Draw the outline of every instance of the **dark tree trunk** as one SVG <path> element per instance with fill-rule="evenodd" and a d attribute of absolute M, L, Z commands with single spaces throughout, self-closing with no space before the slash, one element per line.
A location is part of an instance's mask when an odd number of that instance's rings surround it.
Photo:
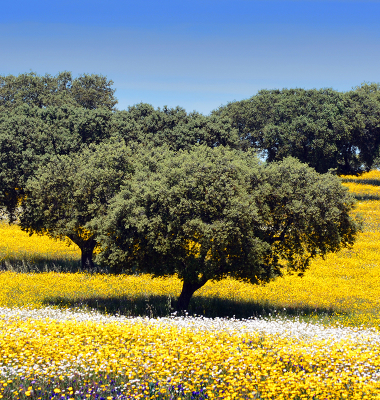
<path fill-rule="evenodd" d="M 81 251 L 81 268 L 84 269 L 92 269 L 94 268 L 93 257 L 93 251 L 97 244 L 97 242 L 91 237 L 87 240 L 82 237 L 75 235 L 67 235 L 67 237 L 79 247 Z"/>
<path fill-rule="evenodd" d="M 88 239 L 82 239 L 84 238 L 76 235 L 67 235 L 67 237 L 75 243 L 80 249 L 82 254 L 81 255 L 81 265 L 82 269 L 92 269 L 95 267 L 94 262 L 92 259 L 92 255 L 94 254 L 94 250 L 97 244 L 96 240 L 92 237 Z"/>
<path fill-rule="evenodd" d="M 79 246 L 81 250 L 81 265 L 82 269 L 92 269 L 94 268 L 93 257 L 93 251 L 97 243 L 95 240 L 91 239 L 82 242 Z"/>
<path fill-rule="evenodd" d="M 192 296 L 194 292 L 204 285 L 206 281 L 194 283 L 189 283 L 191 282 L 184 281 L 181 293 L 177 301 L 177 305 L 176 307 L 177 311 L 181 312 L 182 311 L 188 310 L 189 303 Z"/>

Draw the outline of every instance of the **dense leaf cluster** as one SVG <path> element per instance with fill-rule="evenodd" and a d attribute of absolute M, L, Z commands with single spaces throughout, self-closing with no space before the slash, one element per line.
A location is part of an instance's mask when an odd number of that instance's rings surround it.
<path fill-rule="evenodd" d="M 21 105 L 25 104 L 41 108 L 45 108 L 49 106 L 56 106 L 56 107 L 69 105 L 91 109 L 102 107 L 112 110 L 118 101 L 114 98 L 115 89 L 111 87 L 114 82 L 107 80 L 105 76 L 84 74 L 76 78 L 73 78 L 71 72 L 65 71 L 54 76 L 47 74 L 44 76 L 39 76 L 35 73 L 21 74 L 17 76 L 10 75 L 4 76 L 0 75 L 0 112 L 9 111 Z"/>
<path fill-rule="evenodd" d="M 25 189 L 25 196 L 22 200 L 22 212 L 20 216 L 20 225 L 26 232 L 45 234 L 51 237 L 62 239 L 68 238 L 80 247 L 82 253 L 82 267 L 93 269 L 93 252 L 98 243 L 97 237 L 94 231 L 86 229 L 86 225 L 94 218 L 107 214 L 109 201 L 118 193 L 124 181 L 133 170 L 131 159 L 131 150 L 124 145 L 113 140 L 96 145 L 92 144 L 81 152 L 58 156 L 54 158 L 47 164 L 40 167 L 35 175 L 28 180 Z"/>
<path fill-rule="evenodd" d="M 126 142 L 135 141 L 141 143 L 149 143 L 156 146 L 167 144 L 171 150 L 189 149 L 196 144 L 204 144 L 211 147 L 222 145 L 224 146 L 239 147 L 239 138 L 237 129 L 233 128 L 229 117 L 225 116 L 221 117 L 214 115 L 208 117 L 196 112 L 188 113 L 182 108 L 178 107 L 172 109 L 165 106 L 162 110 L 159 107 L 156 111 L 150 104 L 141 103 L 131 107 L 126 111 L 120 111 L 115 114 L 114 119 L 114 129 Z"/>
<path fill-rule="evenodd" d="M 343 93 L 328 89 L 314 90 L 295 89 L 273 90 L 262 90 L 256 95 L 246 100 L 232 102 L 214 111 L 214 115 L 231 117 L 233 126 L 238 129 L 242 146 L 252 146 L 263 154 L 269 162 L 292 156 L 313 167 L 319 172 L 324 173 L 331 169 L 336 169 L 339 174 L 356 174 L 370 169 L 379 165 L 380 131 L 380 84 L 364 84 L 351 91 Z"/>

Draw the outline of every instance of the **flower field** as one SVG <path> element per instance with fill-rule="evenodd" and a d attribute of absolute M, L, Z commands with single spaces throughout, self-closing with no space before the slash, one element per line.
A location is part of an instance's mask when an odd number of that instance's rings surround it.
<path fill-rule="evenodd" d="M 237 320 L 195 318 L 163 318 L 159 319 L 114 317 L 91 313 L 63 311 L 48 309 L 35 310 L 15 309 L 1 309 L 1 314 L 2 396 L 8 398 L 114 399 L 119 398 L 221 398 L 304 399 L 375 398 L 380 389 L 378 368 L 380 364 L 380 334 L 375 330 L 344 328 L 328 328 L 305 323 L 278 319 L 270 321 L 261 319 Z"/>
<path fill-rule="evenodd" d="M 363 217 L 363 231 L 353 247 L 314 261 L 304 277 L 288 276 L 262 287 L 228 279 L 220 282 L 210 282 L 194 294 L 190 311 L 216 318 L 170 316 L 172 300 L 179 295 L 181 284 L 175 277 L 154 279 L 146 275 L 137 276 L 55 272 L 48 268 L 58 263 L 76 263 L 80 256 L 77 248 L 43 237 L 29 236 L 16 227 L 0 222 L 0 259 L 6 270 L 0 273 L 0 399 L 125 399 L 129 398 L 192 399 L 218 398 L 231 399 L 380 399 L 380 298 L 379 293 L 380 271 L 380 200 L 359 200 L 356 211 Z M 347 186 L 358 195 L 364 185 L 376 189 L 377 171 L 358 177 L 344 177 Z M 11 269 L 14 262 L 27 265 L 44 264 L 50 272 L 34 273 L 20 273 Z"/>
<path fill-rule="evenodd" d="M 7 222 L 0 219 L 0 265 L 12 270 L 12 266 L 16 267 L 25 266 L 31 266 L 41 265 L 50 270 L 56 266 L 69 265 L 76 264 L 80 256 L 80 249 L 72 242 L 69 247 L 64 241 L 59 241 L 53 240 L 45 236 L 29 235 L 21 230 L 17 225 L 13 225 L 9 226 Z"/>
<path fill-rule="evenodd" d="M 355 193 L 355 197 L 361 200 L 363 200 L 380 199 L 380 186 L 376 186 L 369 184 L 364 184 L 353 182 L 344 182 L 343 185 L 349 188 L 349 190 Z"/>
<path fill-rule="evenodd" d="M 341 178 L 345 181 L 350 181 L 359 183 L 375 185 L 379 183 L 380 179 L 380 170 L 372 170 L 370 171 L 358 176 L 352 175 L 342 175 Z"/>
<path fill-rule="evenodd" d="M 355 193 L 355 197 L 362 200 L 376 199 L 380 199 L 380 170 L 374 170 L 367 173 L 363 174 L 359 176 L 352 176 L 348 175 L 344 176 L 341 176 L 344 186 L 348 187 L 351 192 Z"/>

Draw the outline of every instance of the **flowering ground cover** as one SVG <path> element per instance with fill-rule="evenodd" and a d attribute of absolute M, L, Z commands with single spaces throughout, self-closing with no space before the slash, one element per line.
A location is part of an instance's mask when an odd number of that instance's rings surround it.
<path fill-rule="evenodd" d="M 356 198 L 363 200 L 374 199 L 380 199 L 380 170 L 373 170 L 358 176 L 350 175 L 341 176 L 343 181 L 343 185 L 349 188 L 349 190 L 355 194 Z"/>
<path fill-rule="evenodd" d="M 344 175 L 340 176 L 343 180 L 344 181 L 350 181 L 360 183 L 375 185 L 379 185 L 378 184 L 380 180 L 380 170 L 376 169 L 377 170 L 372 170 L 363 174 L 359 175 Z"/>
<path fill-rule="evenodd" d="M 324 327 L 297 321 L 256 319 L 246 320 L 209 319 L 201 317 L 179 317 L 153 319 L 110 316 L 93 313 L 62 311 L 50 308 L 35 310 L 2 308 L 0 312 L 2 393 L 3 398 L 77 399 L 168 398 L 203 398 L 310 399 L 372 399 L 380 394 L 379 370 L 380 362 L 380 335 L 377 330 L 340 327 Z"/>
<path fill-rule="evenodd" d="M 361 200 L 363 200 L 380 199 L 380 186 L 376 185 L 367 184 L 352 182 L 343 182 L 343 185 L 347 187 L 351 192 L 355 193 L 355 197 Z"/>
<path fill-rule="evenodd" d="M 256 286 L 230 279 L 215 283 L 210 282 L 195 293 L 189 311 L 213 317 L 217 316 L 244 317 L 255 315 L 273 314 L 274 310 L 284 315 L 304 314 L 311 320 L 327 322 L 338 321 L 345 325 L 359 326 L 363 324 L 367 326 L 380 326 L 380 302 L 378 281 L 380 283 L 380 254 L 378 250 L 380 241 L 380 201 L 360 201 L 356 210 L 362 214 L 364 221 L 364 232 L 360 234 L 357 241 L 352 249 L 345 249 L 338 253 L 327 256 L 325 260 L 321 259 L 314 260 L 304 277 L 288 276 L 277 280 L 265 286 Z M 160 316 L 170 315 L 172 301 L 180 294 L 181 284 L 176 277 L 153 279 L 148 275 L 135 276 L 75 273 L 57 273 L 53 272 L 24 274 L 7 271 L 0 273 L 0 306 L 8 307 L 29 305 L 35 307 L 43 307 L 47 305 L 68 306 L 85 306 L 109 312 L 117 312 L 132 316 L 137 315 Z M 2 233 L 9 229 L 13 232 L 17 232 L 18 240 L 12 242 L 13 252 L 17 254 L 17 245 L 22 246 L 30 237 L 14 227 L 2 226 Z M 7 245 L 8 236 L 3 235 L 0 242 Z M 50 241 L 50 246 L 63 246 L 58 242 Z M 40 258 L 42 258 L 45 247 L 41 246 Z M 49 240 L 32 236 L 33 240 Z"/>
<path fill-rule="evenodd" d="M 28 269 L 28 267 L 35 269 L 40 265 L 42 269 L 51 270 L 55 269 L 59 270 L 72 269 L 78 264 L 80 257 L 80 249 L 72 242 L 69 247 L 65 241 L 53 240 L 46 236 L 29 235 L 21 230 L 18 225 L 10 225 L 4 220 L 0 220 L 0 266 L 7 269 L 11 269 L 15 268 L 19 270 L 24 268 Z"/>
<path fill-rule="evenodd" d="M 0 399 L 119 399 L 134 398 L 185 399 L 223 398 L 228 399 L 380 399 L 380 302 L 379 298 L 380 266 L 380 200 L 367 200 L 357 202 L 357 210 L 363 217 L 364 229 L 353 247 L 314 261 L 304 277 L 288 276 L 261 287 L 229 279 L 217 283 L 209 282 L 194 295 L 190 312 L 212 316 L 257 317 L 248 319 L 167 316 L 171 313 L 171 300 L 179 296 L 181 285 L 177 277 L 154 279 L 147 275 L 135 276 L 60 272 L 22 273 L 12 271 L 12 263 L 20 263 L 33 270 L 33 265 L 45 265 L 48 270 L 61 262 L 72 266 L 80 260 L 79 249 L 43 237 L 29 236 L 16 227 L 0 222 L 0 259 L 7 270 L 0 272 Z M 375 188 L 377 176 L 370 173 L 360 176 Z M 354 186 L 368 185 L 352 178 Z"/>

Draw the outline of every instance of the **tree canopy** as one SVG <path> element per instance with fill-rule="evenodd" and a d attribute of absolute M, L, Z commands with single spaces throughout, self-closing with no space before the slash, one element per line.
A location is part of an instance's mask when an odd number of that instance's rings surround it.
<path fill-rule="evenodd" d="M 107 213 L 91 221 L 87 226 L 91 230 L 97 231 L 102 250 L 98 259 L 115 269 L 134 265 L 139 271 L 161 276 L 176 274 L 184 282 L 177 306 L 179 310 L 187 309 L 192 294 L 209 280 L 218 280 L 229 276 L 254 283 L 267 282 L 287 271 L 304 272 L 312 258 L 352 244 L 359 225 L 348 215 L 353 206 L 353 200 L 338 178 L 330 174 L 320 175 L 311 168 L 292 158 L 266 166 L 261 165 L 252 152 L 242 152 L 222 147 L 214 148 L 196 146 L 189 151 L 171 152 L 155 149 L 149 159 L 151 163 L 149 167 L 136 163 L 136 171 L 111 202 Z"/>
<path fill-rule="evenodd" d="M 268 162 L 281 160 L 286 157 L 292 156 L 311 166 L 321 173 L 325 173 L 330 169 L 336 169 L 338 174 L 355 174 L 371 169 L 379 151 L 379 144 L 380 98 L 376 84 L 365 84 L 352 91 L 342 93 L 329 89 L 313 90 L 295 89 L 271 90 L 262 90 L 249 99 L 230 103 L 214 111 L 214 115 L 227 115 L 233 120 L 233 126 L 239 130 L 239 134 L 243 147 L 251 146 L 263 153 Z"/>
<path fill-rule="evenodd" d="M 363 170 L 367 170 L 380 167 L 380 84 L 371 83 L 371 84 L 364 83 L 344 95 L 350 100 L 350 108 L 346 111 L 350 113 L 349 118 L 354 121 L 352 124 L 353 128 L 351 132 L 352 144 L 357 149 L 359 164 Z"/>
<path fill-rule="evenodd" d="M 114 96 L 115 89 L 112 88 L 113 80 L 107 80 L 106 76 L 91 74 L 83 74 L 76 78 L 73 77 L 71 72 L 65 71 L 53 76 L 48 74 L 40 76 L 33 72 L 17 75 L 19 76 L 7 75 L 0 75 L 0 113 L 10 110 L 24 104 L 41 108 L 52 106 L 70 105 L 87 109 L 106 108 L 112 111 L 117 102 Z"/>
<path fill-rule="evenodd" d="M 20 224 L 21 228 L 31 234 L 44 234 L 53 238 L 68 239 L 78 245 L 82 253 L 82 268 L 93 269 L 93 252 L 98 243 L 97 233 L 86 228 L 86 224 L 94 218 L 104 215 L 107 211 L 109 201 L 116 195 L 127 176 L 132 173 L 131 152 L 122 142 L 108 141 L 97 145 L 93 144 L 79 152 L 66 155 L 59 155 L 53 158 L 45 165 L 40 166 L 33 176 L 27 182 L 21 204 L 23 211 L 20 217 Z"/>
<path fill-rule="evenodd" d="M 115 89 L 111 87 L 113 82 L 102 75 L 84 74 L 74 79 L 71 72 L 65 71 L 53 76 L 48 74 L 40 76 L 33 72 L 27 74 L 0 76 L 0 207 L 5 210 L 11 221 L 15 219 L 15 211 L 23 195 L 26 182 L 41 165 L 45 165 L 53 156 L 66 154 L 79 151 L 84 144 L 97 143 L 111 136 L 110 119 L 117 101 L 114 96 Z"/>
<path fill-rule="evenodd" d="M 67 155 L 73 152 L 77 152 L 90 143 L 98 143 L 111 136 L 111 120 L 112 112 L 106 108 L 86 109 L 82 107 L 68 106 L 39 108 L 25 103 L 5 113 L 0 113 L 0 206 L 5 207 L 11 219 L 14 218 L 16 208 L 24 194 L 24 189 L 27 181 L 41 165 L 45 165 L 54 157 L 60 155 Z"/>
<path fill-rule="evenodd" d="M 127 143 L 137 142 L 142 144 L 159 145 L 166 144 L 175 150 L 188 148 L 197 143 L 204 143 L 210 146 L 227 145 L 238 147 L 239 140 L 236 129 L 232 128 L 230 119 L 226 117 L 211 116 L 207 117 L 195 112 L 188 114 L 181 107 L 157 109 L 143 103 L 131 107 L 126 111 L 118 111 L 114 107 L 117 102 L 114 96 L 113 82 L 102 76 L 85 74 L 73 79 L 71 72 L 66 71 L 54 76 L 49 75 L 39 76 L 33 72 L 28 74 L 0 76 L 0 205 L 12 222 L 16 217 L 15 211 L 24 194 L 24 188 L 27 181 L 41 165 L 46 165 L 53 157 L 79 151 L 90 143 L 99 143 L 103 140 L 115 137 Z"/>
<path fill-rule="evenodd" d="M 237 129 L 233 128 L 229 117 L 225 116 L 221 117 L 216 115 L 206 116 L 196 112 L 188 113 L 182 108 L 178 107 L 174 108 L 163 107 L 163 109 L 157 108 L 145 103 L 141 103 L 130 107 L 129 106 L 128 110 L 116 112 L 113 118 L 113 127 L 116 134 L 121 136 L 126 142 L 135 141 L 141 143 L 148 143 L 155 146 L 167 145 L 171 150 L 189 149 L 196 144 L 205 144 L 208 146 L 213 147 L 221 145 L 225 146 L 236 147 L 240 146 Z"/>

